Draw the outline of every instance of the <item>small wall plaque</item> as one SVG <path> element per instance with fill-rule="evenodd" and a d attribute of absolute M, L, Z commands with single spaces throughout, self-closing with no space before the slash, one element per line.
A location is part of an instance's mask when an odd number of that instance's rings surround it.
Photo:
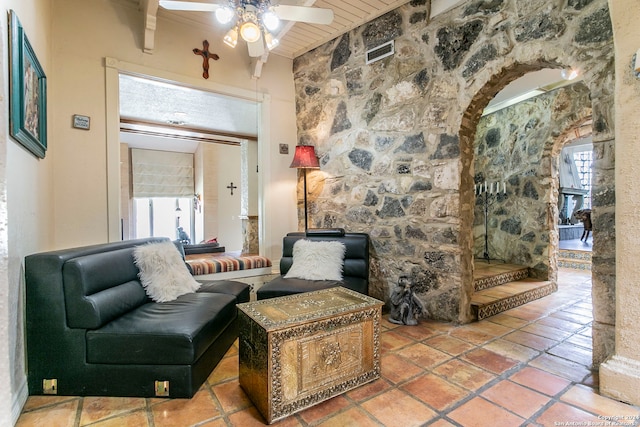
<path fill-rule="evenodd" d="M 73 127 L 77 129 L 89 130 L 90 128 L 90 118 L 89 116 L 79 115 L 73 115 Z"/>

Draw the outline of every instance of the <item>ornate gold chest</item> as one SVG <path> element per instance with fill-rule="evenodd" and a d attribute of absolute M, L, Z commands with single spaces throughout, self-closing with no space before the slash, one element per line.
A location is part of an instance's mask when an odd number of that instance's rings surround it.
<path fill-rule="evenodd" d="M 362 294 L 342 287 L 253 302 L 239 304 L 239 380 L 241 386 L 269 424 L 318 403 L 378 378 L 380 374 L 380 323 L 382 302 Z"/>

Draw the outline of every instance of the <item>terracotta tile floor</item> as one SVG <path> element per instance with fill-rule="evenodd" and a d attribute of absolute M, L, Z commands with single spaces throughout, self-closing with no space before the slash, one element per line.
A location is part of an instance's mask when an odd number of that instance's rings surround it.
<path fill-rule="evenodd" d="M 628 416 L 633 420 L 628 424 L 608 424 L 639 426 L 640 408 L 628 405 L 600 396 L 597 390 L 597 373 L 590 370 L 591 348 L 591 280 L 589 274 L 579 270 L 560 270 L 558 292 L 529 304 L 469 325 L 457 326 L 425 320 L 417 326 L 397 326 L 383 318 L 382 349 L 382 378 L 280 421 L 278 426 L 481 426 L 556 426 L 563 422 L 571 422 L 575 425 L 607 425 L 599 416 Z M 28 400 L 16 426 L 122 426 L 147 427 L 218 426 L 261 426 L 264 421 L 240 388 L 238 382 L 238 353 L 234 345 L 193 399 L 165 399 L 32 396 Z"/>

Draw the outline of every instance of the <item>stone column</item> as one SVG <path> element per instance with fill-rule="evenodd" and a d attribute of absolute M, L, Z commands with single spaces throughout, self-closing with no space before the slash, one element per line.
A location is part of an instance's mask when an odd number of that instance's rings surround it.
<path fill-rule="evenodd" d="M 636 405 L 640 405 L 640 329 L 637 324 L 640 317 L 640 267 L 637 247 L 640 240 L 640 223 L 637 216 L 640 211 L 640 193 L 637 178 L 640 174 L 640 123 L 637 118 L 640 107 L 640 79 L 635 76 L 631 69 L 632 56 L 640 47 L 640 33 L 638 29 L 640 21 L 640 10 L 636 0 L 608 0 L 614 31 L 615 63 L 615 136 L 616 224 L 621 224 L 616 229 L 616 277 L 615 298 L 616 302 L 615 353 L 600 366 L 600 390 L 602 394 Z"/>
<path fill-rule="evenodd" d="M 243 245 L 242 254 L 250 254 L 255 255 L 259 254 L 259 229 L 258 216 L 249 215 L 247 216 L 241 216 L 242 221 L 242 225 Z"/>

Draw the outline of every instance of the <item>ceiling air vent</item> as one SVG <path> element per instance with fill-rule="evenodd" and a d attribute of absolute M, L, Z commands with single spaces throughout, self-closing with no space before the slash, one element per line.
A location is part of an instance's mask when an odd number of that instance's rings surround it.
<path fill-rule="evenodd" d="M 366 51 L 366 64 L 370 64 L 374 62 L 394 54 L 394 40 L 390 41 Z"/>

